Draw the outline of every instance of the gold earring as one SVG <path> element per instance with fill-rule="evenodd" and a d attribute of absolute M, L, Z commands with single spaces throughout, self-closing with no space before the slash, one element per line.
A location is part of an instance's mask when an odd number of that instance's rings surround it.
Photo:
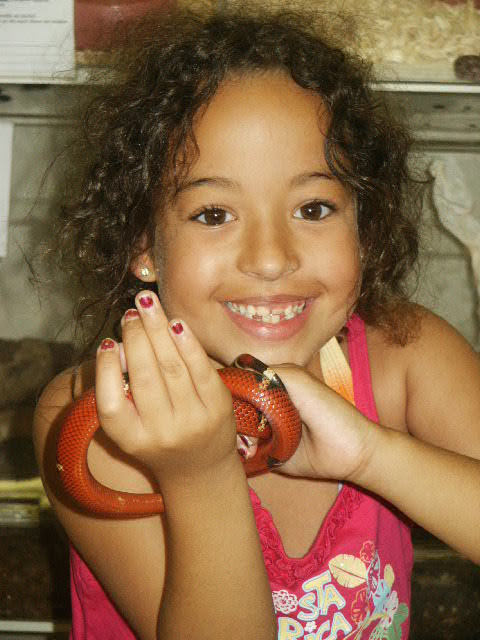
<path fill-rule="evenodd" d="M 140 272 L 141 276 L 146 277 L 147 277 L 150 275 L 150 271 L 147 266 L 146 268 L 145 266 L 141 268 Z"/>

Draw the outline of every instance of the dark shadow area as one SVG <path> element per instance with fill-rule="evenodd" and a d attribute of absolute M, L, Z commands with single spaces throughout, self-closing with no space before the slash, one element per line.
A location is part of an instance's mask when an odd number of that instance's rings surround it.
<path fill-rule="evenodd" d="M 480 634 L 480 567 L 462 557 L 435 538 L 420 528 L 414 528 L 413 533 L 415 560 L 412 583 L 412 611 L 410 640 L 479 640 Z"/>

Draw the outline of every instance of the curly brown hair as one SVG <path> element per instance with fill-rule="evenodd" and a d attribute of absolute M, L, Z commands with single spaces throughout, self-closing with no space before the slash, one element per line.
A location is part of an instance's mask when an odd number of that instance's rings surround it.
<path fill-rule="evenodd" d="M 398 343 L 403 335 L 391 310 L 407 300 L 405 278 L 416 261 L 418 250 L 417 222 L 420 210 L 421 181 L 414 179 L 407 162 L 412 140 L 406 128 L 396 117 L 382 93 L 372 88 L 373 77 L 370 64 L 338 45 L 349 29 L 338 30 L 338 20 L 330 31 L 303 12 L 230 10 L 203 16 L 180 9 L 170 15 L 150 16 L 135 33 L 134 46 L 127 46 L 119 52 L 114 79 L 105 84 L 88 106 L 82 121 L 83 142 L 80 153 L 85 161 L 85 170 L 75 197 L 61 208 L 57 229 L 62 267 L 79 281 L 83 292 L 76 309 L 77 319 L 96 318 L 88 337 L 92 345 L 109 319 L 118 320 L 140 287 L 145 287 L 130 273 L 130 263 L 139 252 L 142 237 L 153 248 L 159 204 L 167 198 L 172 179 L 180 179 L 179 168 L 188 168 L 195 145 L 193 126 L 195 115 L 210 102 L 223 80 L 233 74 L 283 69 L 299 86 L 320 95 L 329 113 L 329 125 L 325 142 L 325 158 L 332 173 L 352 190 L 357 202 L 362 264 L 362 286 L 355 310 L 367 323 L 387 327 Z M 331 23 L 332 16 L 323 16 L 322 21 Z"/>

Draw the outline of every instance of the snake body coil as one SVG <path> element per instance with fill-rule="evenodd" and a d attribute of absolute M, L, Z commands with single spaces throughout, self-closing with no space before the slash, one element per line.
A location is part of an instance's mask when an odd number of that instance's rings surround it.
<path fill-rule="evenodd" d="M 285 461 L 295 452 L 301 437 L 301 420 L 284 387 L 277 375 L 265 365 L 248 354 L 238 357 L 232 366 L 217 371 L 232 395 L 237 432 L 260 438 L 256 455 L 244 463 L 246 475 L 254 475 Z M 87 463 L 87 453 L 91 440 L 100 426 L 97 413 L 94 389 L 90 389 L 74 403 L 66 416 L 57 440 L 56 464 L 63 487 L 76 505 L 84 511 L 107 517 L 138 517 L 164 512 L 164 501 L 160 493 L 139 494 L 117 491 L 102 485 L 92 476 Z"/>

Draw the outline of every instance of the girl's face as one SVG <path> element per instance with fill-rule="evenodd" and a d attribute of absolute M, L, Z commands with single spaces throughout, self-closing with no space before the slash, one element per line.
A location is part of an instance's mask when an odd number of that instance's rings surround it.
<path fill-rule="evenodd" d="M 305 366 L 322 345 L 342 328 L 357 295 L 360 275 L 354 197 L 331 174 L 323 156 L 324 134 L 327 124 L 320 99 L 299 87 L 285 75 L 273 72 L 234 79 L 224 83 L 196 124 L 195 133 L 199 154 L 180 189 L 161 217 L 156 246 L 156 268 L 161 298 L 168 317 L 185 319 L 210 356 L 227 365 L 240 353 L 248 352 L 269 364 L 292 363 Z"/>

